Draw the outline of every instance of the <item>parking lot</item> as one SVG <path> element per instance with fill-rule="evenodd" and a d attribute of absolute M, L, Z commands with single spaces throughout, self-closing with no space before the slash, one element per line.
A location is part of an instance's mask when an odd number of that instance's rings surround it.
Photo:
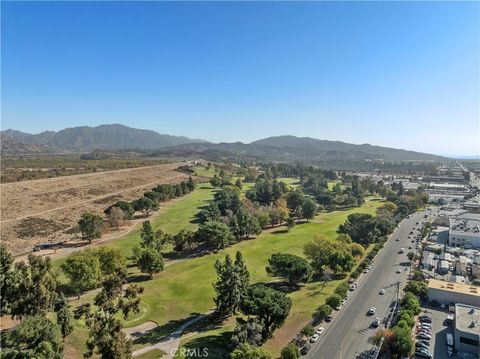
<path fill-rule="evenodd" d="M 443 309 L 439 307 L 434 307 L 427 305 L 422 306 L 423 311 L 422 311 L 421 315 L 425 315 L 429 316 L 432 320 L 432 337 L 430 341 L 430 346 L 429 351 L 434 354 L 434 359 L 447 359 L 456 358 L 456 356 L 449 357 L 447 353 L 446 334 L 450 332 L 453 336 L 454 331 L 453 324 L 448 326 L 447 321 L 447 315 L 452 313 L 448 312 L 448 309 Z"/>

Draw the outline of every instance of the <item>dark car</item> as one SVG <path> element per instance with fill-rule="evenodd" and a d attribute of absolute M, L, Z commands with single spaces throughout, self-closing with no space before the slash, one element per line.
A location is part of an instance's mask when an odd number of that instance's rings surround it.
<path fill-rule="evenodd" d="M 310 344 L 306 344 L 306 345 L 302 347 L 300 351 L 302 355 L 303 355 L 307 354 L 310 349 L 311 349 L 311 345 Z"/>
<path fill-rule="evenodd" d="M 430 352 L 426 351 L 415 351 L 415 356 L 420 358 L 424 358 L 431 359 L 433 358 L 433 356 Z"/>
<path fill-rule="evenodd" d="M 328 315 L 325 319 L 326 322 L 331 322 L 333 319 L 333 317 L 329 315 L 329 317 Z"/>

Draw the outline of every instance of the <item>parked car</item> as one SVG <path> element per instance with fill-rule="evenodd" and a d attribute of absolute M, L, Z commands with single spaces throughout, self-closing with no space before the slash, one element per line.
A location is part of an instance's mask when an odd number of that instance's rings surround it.
<path fill-rule="evenodd" d="M 372 315 L 375 314 L 376 310 L 376 308 L 374 307 L 370 307 L 367 313 L 368 315 Z"/>
<path fill-rule="evenodd" d="M 310 339 L 311 344 L 312 343 L 316 342 L 319 338 L 319 335 L 318 334 L 314 334 Z"/>
<path fill-rule="evenodd" d="M 323 327 L 318 327 L 320 328 L 317 328 L 316 332 L 319 336 L 320 335 L 325 331 L 325 328 Z"/>
<path fill-rule="evenodd" d="M 431 322 L 431 317 L 430 317 L 426 315 L 423 315 L 419 316 L 419 319 L 423 321 L 424 320 L 430 320 Z"/>
<path fill-rule="evenodd" d="M 421 340 L 416 341 L 423 344 L 427 346 L 431 345 L 429 344 L 431 343 L 427 340 L 423 340 L 419 339 Z"/>
<path fill-rule="evenodd" d="M 382 288 L 379 293 L 380 295 L 384 295 L 385 293 L 385 289 Z"/>
<path fill-rule="evenodd" d="M 372 324 L 372 326 L 376 328 L 377 327 L 378 327 L 381 321 L 381 319 L 377 317 L 377 319 L 376 317 Z"/>
<path fill-rule="evenodd" d="M 302 347 L 300 351 L 302 355 L 304 355 L 308 353 L 311 348 L 311 346 L 308 342 L 306 345 Z"/>
<path fill-rule="evenodd" d="M 417 349 L 421 349 L 428 350 L 428 346 L 427 346 L 424 344 L 417 342 L 415 344 L 415 348 Z"/>
<path fill-rule="evenodd" d="M 325 322 L 331 322 L 333 319 L 334 318 L 330 315 L 325 318 Z"/>
<path fill-rule="evenodd" d="M 431 335 L 430 335 L 423 333 L 417 333 L 417 338 L 429 340 L 431 339 Z"/>
<path fill-rule="evenodd" d="M 415 356 L 422 358 L 432 359 L 433 358 L 433 354 L 429 353 L 431 352 L 425 351 L 415 351 Z"/>

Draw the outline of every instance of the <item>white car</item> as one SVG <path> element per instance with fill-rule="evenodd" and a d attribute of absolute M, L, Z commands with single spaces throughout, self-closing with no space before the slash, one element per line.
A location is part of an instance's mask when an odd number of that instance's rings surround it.
<path fill-rule="evenodd" d="M 316 330 L 316 334 L 321 335 L 325 330 L 325 328 L 324 327 L 320 327 Z"/>
<path fill-rule="evenodd" d="M 376 309 L 375 307 L 371 307 L 370 309 L 369 307 L 368 314 L 371 315 L 375 314 L 376 310 Z"/>
<path fill-rule="evenodd" d="M 385 289 L 381 289 L 379 293 L 380 295 L 384 295 L 385 293 Z"/>
<path fill-rule="evenodd" d="M 319 335 L 318 334 L 314 334 L 310 339 L 310 342 L 314 343 L 315 342 L 319 339 Z"/>
<path fill-rule="evenodd" d="M 398 269 L 396 271 L 397 274 L 401 273 L 401 271 L 402 270 Z"/>

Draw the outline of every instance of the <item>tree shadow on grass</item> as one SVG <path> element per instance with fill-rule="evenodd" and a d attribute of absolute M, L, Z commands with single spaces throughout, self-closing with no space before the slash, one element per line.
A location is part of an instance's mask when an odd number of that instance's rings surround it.
<path fill-rule="evenodd" d="M 270 233 L 275 234 L 285 234 L 289 232 L 287 229 L 280 229 L 278 230 L 273 231 Z"/>
<path fill-rule="evenodd" d="M 128 277 L 127 280 L 128 283 L 136 283 L 143 282 L 147 281 L 151 279 L 149 275 L 147 274 L 135 274 Z"/>
<path fill-rule="evenodd" d="M 172 260 L 189 259 L 201 257 L 212 253 L 210 249 L 206 247 L 199 247 L 194 250 L 181 252 L 175 251 L 166 252 L 162 253 L 162 255 L 165 259 Z"/>
<path fill-rule="evenodd" d="M 198 355 L 202 355 L 207 358 L 225 359 L 230 357 L 231 338 L 232 332 L 224 332 L 217 335 L 209 335 L 193 339 L 181 347 L 191 354 L 193 350 Z"/>
<path fill-rule="evenodd" d="M 274 282 L 270 282 L 262 283 L 264 285 L 271 288 L 284 293 L 288 294 L 299 290 L 303 286 L 293 283 L 291 283 L 287 281 L 283 281 L 279 282 L 278 281 Z"/>

